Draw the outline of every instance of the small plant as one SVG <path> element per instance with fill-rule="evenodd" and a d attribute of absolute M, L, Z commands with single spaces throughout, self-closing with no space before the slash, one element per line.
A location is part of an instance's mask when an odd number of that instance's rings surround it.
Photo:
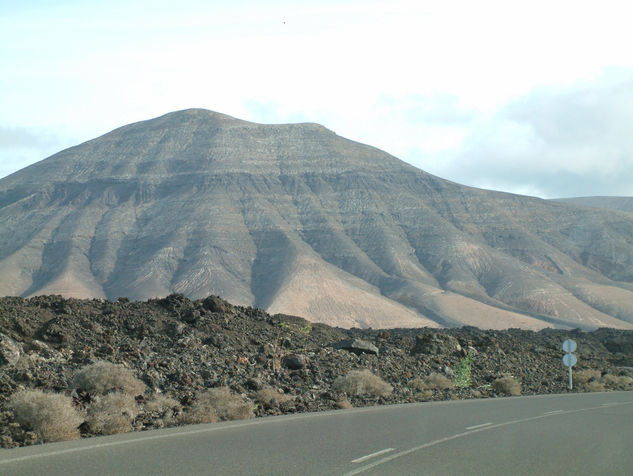
<path fill-rule="evenodd" d="M 452 388 L 455 384 L 449 379 L 445 376 L 441 374 L 437 373 L 432 373 L 428 376 L 423 378 L 417 378 L 410 381 L 409 384 L 412 388 L 422 391 L 425 390 L 434 390 L 432 389 L 442 390 Z"/>
<path fill-rule="evenodd" d="M 602 382 L 606 387 L 618 390 L 633 390 L 633 378 L 626 376 L 616 376 L 611 374 L 607 374 L 602 377 Z"/>
<path fill-rule="evenodd" d="M 503 376 L 495 380 L 492 385 L 494 389 L 500 393 L 515 396 L 521 395 L 521 385 L 518 380 L 511 376 Z"/>
<path fill-rule="evenodd" d="M 295 397 L 281 393 L 273 388 L 264 388 L 256 393 L 255 399 L 264 405 L 268 406 L 272 406 L 276 403 L 278 404 L 287 401 L 291 400 Z"/>
<path fill-rule="evenodd" d="M 254 418 L 253 403 L 245 401 L 239 396 L 231 393 L 229 387 L 218 387 L 209 389 L 199 394 L 195 402 L 186 413 L 185 420 L 188 423 L 209 423 L 215 421 L 219 418 L 226 420 L 236 420 Z M 215 413 L 215 420 L 213 419 Z"/>
<path fill-rule="evenodd" d="M 159 394 L 147 402 L 144 407 L 144 412 L 151 415 L 156 418 L 160 418 L 164 424 L 170 424 L 175 422 L 176 416 L 182 412 L 182 407 L 179 402 L 172 398 L 164 395 Z"/>
<path fill-rule="evenodd" d="M 335 403 L 335 406 L 340 409 L 348 409 L 353 408 L 353 405 L 349 402 L 350 401 L 346 398 L 340 400 Z"/>
<path fill-rule="evenodd" d="M 379 377 L 375 375 L 365 368 L 364 370 L 350 371 L 346 376 L 337 378 L 334 382 L 334 389 L 340 392 L 344 392 L 350 395 L 367 395 L 379 397 L 385 397 L 391 394 L 393 390 L 392 386 L 384 381 Z"/>
<path fill-rule="evenodd" d="M 180 415 L 179 419 L 182 423 L 189 424 L 213 423 L 218 421 L 218 416 L 215 409 L 208 400 L 199 396 L 199 397 L 185 412 Z"/>
<path fill-rule="evenodd" d="M 110 392 L 116 391 L 135 396 L 141 394 L 145 391 L 145 384 L 135 377 L 131 370 L 121 365 L 100 361 L 82 368 L 74 375 L 73 382 L 77 389 L 86 391 L 92 394 L 104 395 Z"/>
<path fill-rule="evenodd" d="M 83 421 L 82 414 L 72 406 L 72 399 L 61 394 L 47 393 L 37 390 L 23 390 L 12 395 L 8 402 L 8 408 L 13 411 L 15 420 L 26 429 L 34 431 L 44 442 L 50 442 L 77 439 L 81 436 L 78 427 Z"/>
<path fill-rule="evenodd" d="M 579 389 L 583 391 L 590 392 L 600 392 L 605 390 L 605 385 L 601 382 L 596 380 L 592 380 L 590 381 L 585 383 L 581 385 Z"/>
<path fill-rule="evenodd" d="M 309 322 L 299 330 L 305 335 L 310 335 L 313 329 L 312 325 L 313 324 Z"/>
<path fill-rule="evenodd" d="M 461 359 L 459 363 L 454 370 L 454 382 L 456 386 L 461 388 L 470 387 L 471 385 L 472 361 L 472 357 L 468 354 L 463 358 Z"/>
<path fill-rule="evenodd" d="M 601 373 L 599 370 L 589 369 L 580 370 L 573 373 L 573 379 L 574 383 L 579 384 L 583 384 L 587 383 L 592 380 L 599 381 L 601 377 Z"/>
<path fill-rule="evenodd" d="M 139 411 L 138 406 L 133 396 L 120 392 L 113 392 L 97 399 L 88 409 L 88 417 L 86 421 L 91 432 L 96 434 L 109 435 L 132 431 L 132 424 Z"/>

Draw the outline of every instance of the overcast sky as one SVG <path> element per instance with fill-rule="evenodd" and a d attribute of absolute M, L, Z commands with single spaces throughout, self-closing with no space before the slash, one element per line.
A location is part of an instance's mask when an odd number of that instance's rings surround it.
<path fill-rule="evenodd" d="M 240 1 L 24 0 L 0 2 L 0 178 L 66 148 L 103 134 L 122 125 L 190 107 L 206 108 L 248 120 L 267 123 L 319 122 L 344 137 L 374 145 L 426 171 L 463 184 L 548 198 L 571 196 L 608 195 L 633 196 L 633 40 L 628 1 L 469 1 L 433 0 Z"/>

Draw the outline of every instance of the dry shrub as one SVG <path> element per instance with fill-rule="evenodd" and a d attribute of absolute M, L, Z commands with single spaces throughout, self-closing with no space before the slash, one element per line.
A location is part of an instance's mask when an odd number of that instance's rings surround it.
<path fill-rule="evenodd" d="M 592 380 L 590 381 L 585 383 L 579 386 L 579 389 L 588 392 L 598 392 L 603 391 L 605 390 L 605 386 L 600 382 L 596 380 Z"/>
<path fill-rule="evenodd" d="M 607 387 L 612 389 L 621 390 L 633 390 L 633 378 L 626 376 L 616 376 L 611 374 L 607 374 L 602 377 L 602 383 Z"/>
<path fill-rule="evenodd" d="M 256 401 L 269 406 L 280 403 L 291 400 L 295 397 L 288 395 L 284 394 L 274 389 L 269 387 L 258 391 L 255 397 Z"/>
<path fill-rule="evenodd" d="M 381 397 L 386 397 L 392 393 L 393 387 L 366 369 L 363 370 L 351 371 L 344 377 L 339 377 L 335 380 L 333 385 L 335 390 L 340 392 L 344 392 L 350 395 L 367 395 Z"/>
<path fill-rule="evenodd" d="M 424 378 L 418 378 L 414 379 L 409 382 L 410 386 L 418 390 L 435 390 L 433 389 L 442 390 L 451 388 L 455 387 L 453 381 L 441 374 L 437 373 L 431 373 L 430 375 Z"/>
<path fill-rule="evenodd" d="M 37 390 L 23 390 L 11 396 L 7 406 L 13 411 L 15 420 L 27 429 L 34 431 L 43 441 L 48 442 L 76 439 L 80 437 L 78 427 L 83 421 L 81 413 L 73 407 L 71 398 L 61 394 L 47 393 Z"/>
<path fill-rule="evenodd" d="M 207 401 L 203 398 L 199 397 L 185 412 L 180 415 L 179 420 L 181 423 L 188 424 L 213 423 L 218 421 L 218 416 L 214 407 Z"/>
<path fill-rule="evenodd" d="M 335 406 L 340 409 L 348 409 L 353 408 L 353 405 L 349 402 L 350 401 L 346 398 L 340 400 L 335 403 Z"/>
<path fill-rule="evenodd" d="M 86 391 L 92 394 L 97 394 L 104 395 L 110 392 L 120 392 L 135 396 L 141 394 L 145 391 L 145 384 L 135 377 L 131 370 L 121 365 L 103 361 L 100 361 L 82 368 L 74 375 L 73 382 L 77 389 Z"/>
<path fill-rule="evenodd" d="M 229 387 L 218 387 L 209 389 L 199 394 L 194 402 L 186 413 L 184 419 L 185 423 L 209 423 L 217 421 L 218 417 L 224 420 L 236 420 L 253 418 L 254 416 L 252 403 L 244 400 L 239 396 L 231 393 Z"/>
<path fill-rule="evenodd" d="M 521 395 L 521 385 L 518 380 L 511 376 L 503 376 L 495 380 L 492 385 L 495 390 L 501 393 L 508 395 L 516 396 Z"/>
<path fill-rule="evenodd" d="M 175 421 L 176 415 L 179 415 L 182 411 L 182 406 L 178 401 L 168 396 L 160 394 L 156 394 L 151 400 L 147 401 L 144 407 L 145 413 L 150 414 L 154 417 L 162 419 L 163 423 L 170 424 Z"/>
<path fill-rule="evenodd" d="M 87 422 L 90 431 L 96 434 L 111 435 L 131 431 L 134 418 L 139 414 L 139 408 L 133 396 L 120 392 L 113 392 L 99 398 L 89 406 Z"/>
<path fill-rule="evenodd" d="M 601 377 L 601 373 L 599 370 L 587 369 L 585 370 L 580 370 L 573 373 L 573 380 L 577 385 L 585 384 L 591 381 L 599 381 Z"/>

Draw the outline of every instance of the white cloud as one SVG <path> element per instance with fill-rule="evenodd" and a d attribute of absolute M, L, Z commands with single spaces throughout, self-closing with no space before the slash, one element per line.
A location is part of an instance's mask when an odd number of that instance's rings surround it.
<path fill-rule="evenodd" d="M 608 194 L 615 195 L 633 195 L 633 137 L 630 133 L 630 126 L 633 122 L 633 69 L 610 69 L 595 80 L 565 87 L 541 87 L 524 97 L 511 103 L 492 116 L 480 122 L 471 130 L 460 151 L 440 166 L 437 172 L 454 180 L 486 188 L 500 189 L 522 193 L 527 191 L 545 197 L 558 197 Z"/>
<path fill-rule="evenodd" d="M 617 99 L 630 99 L 606 84 L 601 72 L 607 66 L 633 67 L 633 31 L 629 26 L 629 2 L 606 0 L 599 3 L 577 0 L 516 2 L 451 0 L 441 1 L 410 0 L 268 1 L 150 0 L 95 2 L 38 0 L 34 2 L 5 2 L 0 9 L 0 41 L 4 72 L 0 81 L 0 126 L 51 131 L 55 136 L 78 139 L 59 141 L 64 146 L 95 137 L 119 126 L 188 107 L 201 107 L 260 122 L 312 121 L 321 123 L 339 134 L 381 148 L 430 172 L 461 182 L 552 195 L 557 174 L 566 174 L 568 186 L 588 173 L 606 178 L 595 183 L 605 188 L 629 163 L 623 144 L 628 111 Z M 5 149 L 0 160 L 0 177 L 9 160 L 36 161 L 34 149 Z M 604 85 L 594 104 L 578 83 Z M 544 176 L 548 168 L 554 173 L 550 186 Z M 602 166 L 598 172 L 593 164 L 601 153 Z M 536 170 L 530 175 L 525 169 L 526 160 Z M 614 189 L 594 187 L 600 194 Z"/>

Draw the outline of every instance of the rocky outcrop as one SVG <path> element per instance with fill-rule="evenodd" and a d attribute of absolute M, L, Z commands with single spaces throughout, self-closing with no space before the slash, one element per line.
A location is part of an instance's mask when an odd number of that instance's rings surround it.
<path fill-rule="evenodd" d="M 566 393 L 567 373 L 561 362 L 561 342 L 570 337 L 578 342 L 578 370 L 589 369 L 599 376 L 631 372 L 617 367 L 633 367 L 633 332 L 604 329 L 593 331 L 547 329 L 537 332 L 521 330 L 493 331 L 474 328 L 368 330 L 335 328 L 287 315 L 270 315 L 260 309 L 232 305 L 217 297 L 194 301 L 178 294 L 145 302 L 66 299 L 56 295 L 30 298 L 0 298 L 0 326 L 4 363 L 0 365 L 0 443 L 5 447 L 37 442 L 31 433 L 16 423 L 6 405 L 7 399 L 21 389 L 30 388 L 69 395 L 80 408 L 95 397 L 76 387 L 76 372 L 100 360 L 123 365 L 148 387 L 143 395 L 137 395 L 138 413 L 132 425 L 135 430 L 157 428 L 183 420 L 165 418 L 165 412 L 189 411 L 198 394 L 209 388 L 225 387 L 245 401 L 260 402 L 255 409 L 256 416 L 337 409 L 343 407 L 449 399 L 495 397 L 501 394 L 492 384 L 500 377 L 514 376 L 520 383 L 524 394 Z M 385 396 L 344 395 L 333 386 L 336 379 L 356 370 L 369 370 L 394 389 Z M 419 382 L 436 373 L 456 381 L 466 365 L 469 369 L 469 386 L 421 388 Z M 360 349 L 376 349 L 380 352 L 354 352 L 331 344 L 350 340 Z M 175 402 L 161 411 L 148 403 L 160 396 Z M 619 381 L 611 377 L 606 385 L 614 385 Z M 83 436 L 90 436 L 89 428 L 83 426 Z M 263 399 L 261 391 L 270 393 Z"/>
<path fill-rule="evenodd" d="M 0 367 L 5 366 L 10 366 L 15 365 L 18 361 L 23 352 L 22 346 L 9 337 L 2 333 L 0 333 Z"/>
<path fill-rule="evenodd" d="M 359 354 L 365 353 L 377 355 L 379 354 L 379 349 L 373 344 L 364 340 L 355 338 L 357 339 L 349 339 L 333 344 L 334 349 L 342 349 Z"/>

